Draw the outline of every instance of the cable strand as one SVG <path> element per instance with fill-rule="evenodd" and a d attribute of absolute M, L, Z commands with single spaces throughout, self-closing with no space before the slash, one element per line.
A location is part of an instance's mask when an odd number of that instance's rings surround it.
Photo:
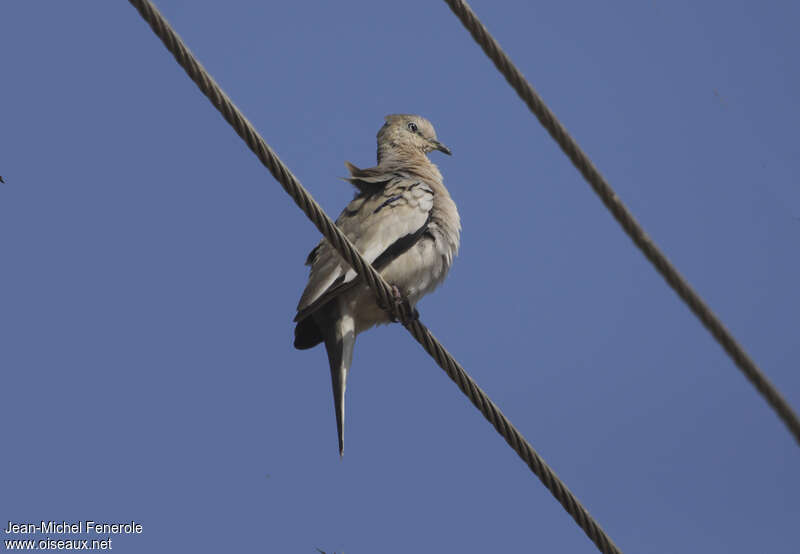
<path fill-rule="evenodd" d="M 617 195 L 614 190 L 548 107 L 532 85 L 528 82 L 484 26 L 466 2 L 462 0 L 445 0 L 449 7 L 546 130 L 576 167 L 629 237 L 706 328 L 776 413 L 800 445 L 800 420 L 789 404 L 715 314 L 659 249 Z"/>

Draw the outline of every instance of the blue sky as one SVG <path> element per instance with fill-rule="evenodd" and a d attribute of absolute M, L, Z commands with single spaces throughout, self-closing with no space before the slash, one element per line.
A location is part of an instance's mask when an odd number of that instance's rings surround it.
<path fill-rule="evenodd" d="M 303 262 L 319 234 L 190 81 L 128 2 L 5 2 L 0 6 L 3 98 L 0 155 L 0 355 L 3 434 L 0 521 L 131 521 L 143 523 L 142 535 L 115 537 L 114 549 L 123 552 L 317 552 L 594 552 L 593 544 L 448 378 L 398 324 L 359 336 L 349 383 L 345 456 L 339 460 L 327 362 L 323 350 L 294 351 L 291 321 L 307 275 Z M 422 319 L 509 417 L 625 552 L 797 553 L 800 450 L 779 420 L 639 252 L 443 3 L 188 2 L 162 0 L 158 6 L 212 75 L 333 218 L 352 196 L 343 161 L 373 165 L 376 133 L 387 113 L 419 113 L 429 118 L 455 156 L 433 155 L 462 214 L 462 248 L 446 284 L 419 304 Z M 495 2 L 476 0 L 471 5 L 655 240 L 796 408 L 800 405 L 800 144 L 797 2 Z"/>

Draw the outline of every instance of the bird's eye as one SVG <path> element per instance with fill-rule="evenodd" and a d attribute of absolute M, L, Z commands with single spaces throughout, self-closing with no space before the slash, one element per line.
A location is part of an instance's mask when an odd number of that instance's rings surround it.
<path fill-rule="evenodd" d="M 418 129 L 417 125 L 413 122 L 409 122 L 407 125 L 408 130 L 412 132 L 412 133 L 416 133 Z"/>

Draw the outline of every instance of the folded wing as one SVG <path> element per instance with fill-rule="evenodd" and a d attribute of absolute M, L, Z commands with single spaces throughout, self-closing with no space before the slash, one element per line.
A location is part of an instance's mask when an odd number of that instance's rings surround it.
<path fill-rule="evenodd" d="M 433 189 L 418 177 L 399 173 L 384 175 L 363 175 L 367 170 L 359 170 L 353 166 L 351 170 L 360 192 L 342 212 L 336 222 L 338 226 L 364 257 L 379 271 L 394 259 L 415 244 L 427 229 L 433 204 Z M 324 238 L 310 254 L 306 263 L 311 266 L 309 281 L 300 300 L 295 321 L 301 321 L 339 294 L 345 291 L 357 282 L 357 275 Z"/>

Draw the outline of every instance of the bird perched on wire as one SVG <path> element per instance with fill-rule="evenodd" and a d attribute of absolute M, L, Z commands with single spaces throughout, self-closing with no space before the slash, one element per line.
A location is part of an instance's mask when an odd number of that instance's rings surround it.
<path fill-rule="evenodd" d="M 439 141 L 431 122 L 417 115 L 398 114 L 387 116 L 377 136 L 377 166 L 362 170 L 346 161 L 351 176 L 347 180 L 357 188 L 355 197 L 339 216 L 336 224 L 363 256 L 392 286 L 396 302 L 402 302 L 416 314 L 415 305 L 422 297 L 436 288 L 444 279 L 458 250 L 461 226 L 457 208 L 443 183 L 442 174 L 426 155 L 435 150 L 451 155 L 450 150 Z M 294 346 L 298 349 L 308 349 L 324 341 L 328 356 L 331 372 L 340 457 L 343 453 L 345 391 L 356 335 L 376 325 L 390 322 L 390 316 L 378 304 L 375 294 L 324 238 L 308 255 L 306 264 L 311 267 L 309 280 L 299 302 L 297 311 Z"/>

